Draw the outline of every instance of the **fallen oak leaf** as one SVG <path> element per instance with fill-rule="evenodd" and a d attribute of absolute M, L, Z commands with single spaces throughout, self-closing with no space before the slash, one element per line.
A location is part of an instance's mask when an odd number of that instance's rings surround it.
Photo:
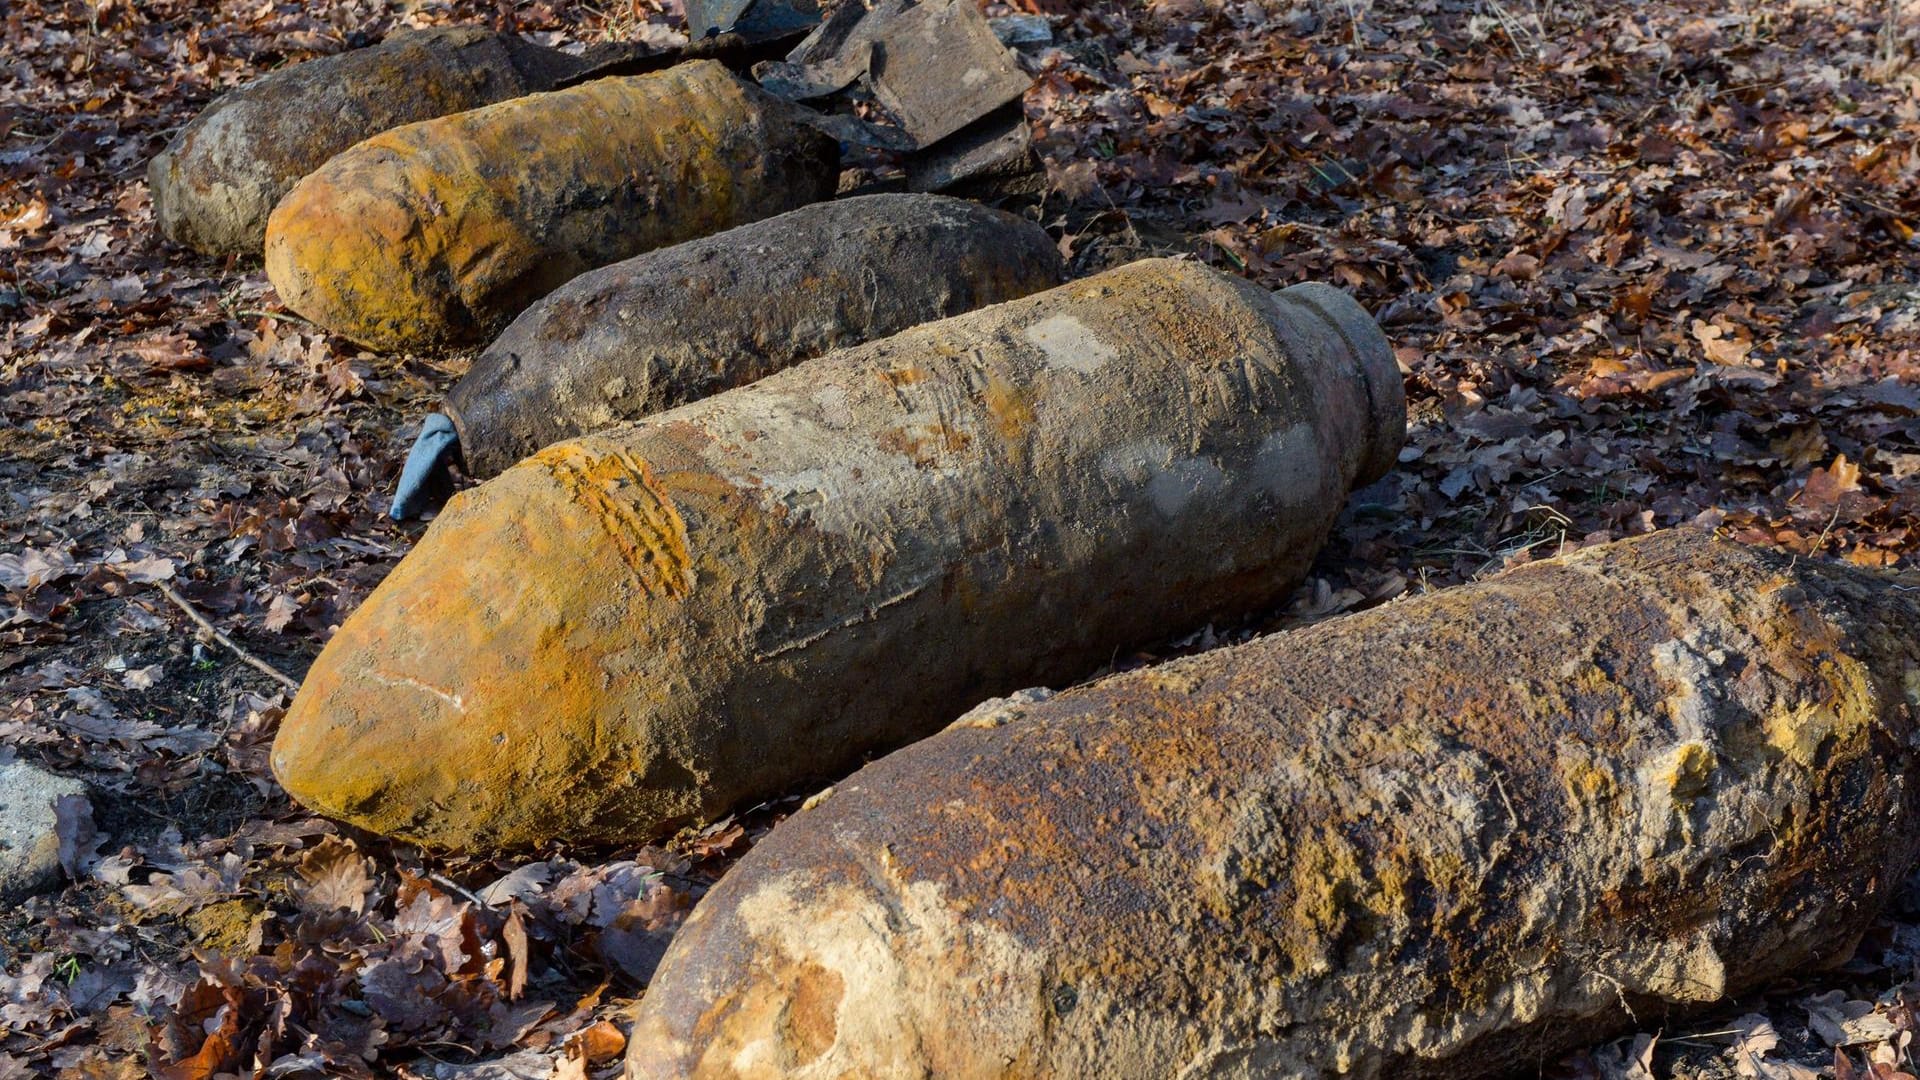
<path fill-rule="evenodd" d="M 0 215 L 0 229 L 31 234 L 36 232 L 47 224 L 51 217 L 50 206 L 45 199 L 36 197 L 18 204 Z"/>
<path fill-rule="evenodd" d="M 1848 461 L 1846 455 L 1842 452 L 1826 467 L 1812 470 L 1795 500 L 1800 505 L 1816 511 L 1825 512 L 1835 507 L 1843 495 L 1859 490 L 1861 471 L 1859 466 Z"/>
<path fill-rule="evenodd" d="M 1729 336 L 1726 329 L 1696 318 L 1691 325 L 1691 331 L 1711 362 L 1728 366 L 1738 366 L 1744 363 L 1753 346 L 1752 340 L 1740 340 Z"/>
<path fill-rule="evenodd" d="M 613 1059 L 625 1049 L 627 1040 L 616 1025 L 606 1020 L 601 1020 L 576 1033 L 567 1040 L 566 1047 L 570 1057 L 577 1052 L 587 1065 L 595 1065 Z"/>
<path fill-rule="evenodd" d="M 1505 256 L 1493 269 L 1495 274 L 1502 274 L 1516 281 L 1529 281 L 1538 275 L 1542 263 L 1537 257 L 1517 249 Z"/>
<path fill-rule="evenodd" d="M 109 564 L 110 568 L 130 582 L 148 584 L 169 580 L 175 576 L 176 564 L 173 559 L 157 556 L 152 556 L 134 560 L 130 560 Z"/>
<path fill-rule="evenodd" d="M 0 553 L 0 587 L 8 591 L 30 593 L 41 586 L 82 572 L 84 568 L 69 551 L 57 549 L 37 549 L 29 548 L 19 553 Z"/>
<path fill-rule="evenodd" d="M 321 912 L 343 909 L 357 915 L 365 913 L 368 898 L 374 888 L 368 862 L 352 843 L 335 836 L 327 836 L 317 845 L 303 854 L 298 865 L 298 872 L 308 887 L 298 896 L 301 907 Z"/>
<path fill-rule="evenodd" d="M 97 849 L 107 840 L 95 828 L 91 803 L 85 795 L 61 795 L 54 803 L 58 862 L 71 881 L 82 881 L 99 860 Z"/>
<path fill-rule="evenodd" d="M 539 894 L 542 888 L 550 883 L 553 877 L 553 864 L 545 861 L 530 863 L 517 868 L 480 890 L 477 895 L 482 902 L 490 907 L 495 907 L 512 900 L 525 900 Z"/>
<path fill-rule="evenodd" d="M 1892 1039 L 1896 1034 L 1896 1026 L 1890 1018 L 1878 1012 L 1872 1002 L 1861 1000 L 1850 1000 L 1843 990 L 1833 991 L 1809 998 L 1803 1003 L 1809 1017 L 1809 1027 L 1829 1045 L 1836 1048 L 1876 1044 Z"/>
<path fill-rule="evenodd" d="M 302 608 L 302 603 L 289 594 L 279 594 L 272 600 L 263 619 L 263 627 L 270 632 L 283 633 Z"/>
<path fill-rule="evenodd" d="M 151 371 L 204 371 L 212 369 L 212 360 L 186 334 L 175 331 L 151 337 L 125 347 L 124 353 L 145 363 Z"/>
<path fill-rule="evenodd" d="M 524 992 L 529 966 L 529 943 L 520 905 L 515 902 L 501 932 L 509 960 L 507 992 L 508 1001 L 517 1001 Z"/>
<path fill-rule="evenodd" d="M 149 1061 L 155 1080 L 208 1080 L 216 1074 L 233 1070 L 241 1057 L 242 1019 L 246 1004 L 245 995 L 239 988 L 214 982 L 203 972 L 201 979 L 191 987 L 174 1011 L 149 1031 Z"/>

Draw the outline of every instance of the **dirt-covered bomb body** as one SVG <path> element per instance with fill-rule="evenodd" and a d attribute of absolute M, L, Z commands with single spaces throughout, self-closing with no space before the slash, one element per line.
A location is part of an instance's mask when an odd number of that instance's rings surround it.
<path fill-rule="evenodd" d="M 1104 680 L 1039 703 L 984 708 L 943 732 L 869 766 L 775 829 L 701 902 L 650 985 L 633 1032 L 630 1078 L 934 1075 L 949 1077 L 1498 1077 L 1525 1070 L 1663 1008 L 1719 1000 L 1783 974 L 1843 959 L 1911 861 L 1916 841 L 1913 708 L 1920 697 L 1920 605 L 1911 580 L 1673 533 L 1608 546 L 1314 627 Z"/>
<path fill-rule="evenodd" d="M 1268 607 L 1299 581 L 1351 487 L 1390 469 L 1404 436 L 1404 400 L 1392 352 L 1372 320 L 1346 295 L 1315 285 L 1274 294 L 1190 262 L 1150 260 L 827 356 L 632 425 L 558 444 L 454 499 L 415 549 L 336 635 L 311 671 L 275 742 L 274 769 L 296 798 L 367 827 L 451 847 L 527 844 L 553 838 L 632 839 L 851 767 L 863 754 L 923 736 L 977 700 L 1029 684 L 1075 680 L 1107 662 L 1117 649 Z"/>
<path fill-rule="evenodd" d="M 379 44 L 276 70 L 221 96 L 181 130 L 149 165 L 149 185 L 159 230 L 170 239 L 209 254 L 259 254 L 272 208 L 298 180 L 356 143 L 391 128 L 542 91 L 594 69 L 596 56 L 578 57 L 533 44 L 518 36 L 474 27 L 398 31 Z"/>
<path fill-rule="evenodd" d="M 481 342 L 531 303 L 583 271 L 827 198 L 838 180 L 838 144 L 800 121 L 792 106 L 772 98 L 713 61 L 697 61 L 648 75 L 608 78 L 393 129 L 344 151 L 295 185 L 268 220 L 266 272 L 289 307 L 339 334 L 373 348 L 424 348 Z"/>
<path fill-rule="evenodd" d="M 822 203 L 646 254 L 579 276 L 520 315 L 480 357 L 448 396 L 447 410 L 460 434 L 461 452 L 469 473 L 485 479 L 553 442 L 661 411 L 748 383 L 810 357 L 1058 285 L 1065 276 L 1061 258 L 1045 231 L 1030 222 L 967 201 L 931 195 L 875 195 Z"/>

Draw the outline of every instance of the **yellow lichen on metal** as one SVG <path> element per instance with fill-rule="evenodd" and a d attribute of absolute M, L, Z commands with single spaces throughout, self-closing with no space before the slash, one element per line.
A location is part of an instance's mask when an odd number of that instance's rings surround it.
<path fill-rule="evenodd" d="M 693 585 L 693 574 L 685 526 L 670 497 L 659 487 L 649 466 L 621 449 L 596 456 L 577 443 L 562 443 L 541 452 L 532 459 L 546 468 L 569 497 L 593 514 L 609 539 L 616 545 L 648 596 L 683 596 Z"/>
<path fill-rule="evenodd" d="M 707 897 L 673 944 L 636 1012 L 628 1077 L 940 1075 L 1409 1077 L 1424 1079 L 1507 1076 L 1634 1021 L 1628 1009 L 1713 1002 L 1845 958 L 1916 857 L 1915 579 L 1800 559 L 1677 531 L 1589 549 L 1482 582 L 1105 680 L 957 723 L 838 782 L 832 800 L 782 821 Z M 778 1005 L 803 989 L 840 986 L 828 1022 L 787 1025 Z"/>

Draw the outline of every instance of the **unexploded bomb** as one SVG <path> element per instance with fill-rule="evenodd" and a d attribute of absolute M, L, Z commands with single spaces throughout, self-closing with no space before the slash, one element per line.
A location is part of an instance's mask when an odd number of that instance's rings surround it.
<path fill-rule="evenodd" d="M 926 735 L 970 703 L 1023 686 L 1082 678 L 1126 647 L 1269 607 L 1301 579 L 1351 487 L 1386 473 L 1404 440 L 1405 402 L 1395 359 L 1376 323 L 1347 295 L 1318 284 L 1271 292 L 1192 262 L 1153 259 L 812 360 L 752 384 L 609 431 L 556 444 L 451 501 L 412 551 L 327 644 L 279 731 L 272 762 L 286 789 L 309 806 L 377 831 L 467 850 L 568 838 L 633 840 L 850 767 L 864 754 Z"/>
<path fill-rule="evenodd" d="M 648 75 L 602 79 L 393 129 L 351 147 L 299 182 L 272 212 L 265 245 L 267 273 L 287 306 L 330 330 L 370 347 L 394 349 L 476 343 L 561 283 L 588 269 L 831 197 L 838 175 L 838 144 L 802 121 L 795 107 L 766 94 L 713 61 L 697 61 Z"/>
<path fill-rule="evenodd" d="M 640 256 L 581 275 L 522 313 L 479 358 L 446 399 L 449 425 L 429 424 L 424 436 L 452 450 L 447 435 L 457 431 L 459 453 L 468 474 L 487 479 L 548 444 L 668 409 L 758 379 L 813 356 L 1058 285 L 1065 275 L 1062 260 L 1046 232 L 1028 221 L 966 201 L 929 195 L 875 195 L 822 203 Z M 421 501 L 421 469 L 408 470 L 413 479 L 394 499 L 394 516 L 409 516 Z"/>
<path fill-rule="evenodd" d="M 520 37 L 475 26 L 398 31 L 380 44 L 285 67 L 224 94 L 186 125 L 149 165 L 149 184 L 157 226 L 166 237 L 209 254 L 259 254 L 272 208 L 298 180 L 353 144 L 390 128 L 549 89 L 642 53 L 638 46 L 601 46 L 579 57 L 533 44 Z"/>
<path fill-rule="evenodd" d="M 703 900 L 670 949 L 637 1011 L 628 1078 L 777 1076 L 1471 1078 L 1515 1075 L 1664 1011 L 1738 995 L 1790 972 L 1843 960 L 1912 861 L 1916 842 L 1914 701 L 1920 690 L 1920 600 L 1914 577 L 1802 560 L 1688 533 L 1664 533 L 1589 550 L 1305 629 L 1107 679 L 1039 702 L 990 702 L 942 732 L 868 766 L 777 827 Z"/>

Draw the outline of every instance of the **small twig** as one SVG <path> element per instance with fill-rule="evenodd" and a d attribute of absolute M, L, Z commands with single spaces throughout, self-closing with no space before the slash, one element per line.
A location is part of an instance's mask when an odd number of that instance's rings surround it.
<path fill-rule="evenodd" d="M 292 323 L 303 326 L 317 328 L 317 324 L 303 317 L 293 314 L 257 309 L 240 309 L 233 312 L 235 318 L 262 318 Z"/>
<path fill-rule="evenodd" d="M 244 662 L 270 677 L 291 691 L 298 691 L 299 683 L 244 648 L 218 629 L 185 598 L 165 583 L 156 581 L 154 585 L 159 592 L 180 609 L 202 630 Z"/>
<path fill-rule="evenodd" d="M 492 906 L 472 892 L 440 873 L 430 873 L 427 878 L 434 883 L 468 900 L 480 908 L 488 908 Z"/>
<path fill-rule="evenodd" d="M 1671 1037 L 1663 1041 L 1670 1045 L 1677 1043 L 1688 1044 L 1713 1045 L 1702 1041 L 1711 1038 L 1742 1034 L 1741 1029 L 1726 1029 L 1717 1031 L 1698 1032 L 1683 1036 Z"/>
<path fill-rule="evenodd" d="M 1587 974 L 1600 979 L 1611 985 L 1615 992 L 1618 1002 L 1629 1017 L 1630 1021 L 1636 1026 L 1640 1023 L 1627 999 L 1624 984 L 1619 980 L 1603 972 L 1596 970 L 1590 970 Z"/>

